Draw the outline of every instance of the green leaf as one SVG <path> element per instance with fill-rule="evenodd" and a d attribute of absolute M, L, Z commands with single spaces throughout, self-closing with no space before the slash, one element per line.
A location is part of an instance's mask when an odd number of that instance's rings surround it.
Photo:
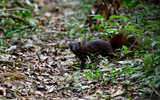
<path fill-rule="evenodd" d="M 130 67 L 131 66 L 126 66 L 126 69 L 125 69 L 115 75 L 121 75 L 123 73 L 130 74 L 134 71 L 136 70 Z"/>
<path fill-rule="evenodd" d="M 89 38 L 89 40 L 91 40 L 91 36 L 89 32 L 88 34 Z"/>
<path fill-rule="evenodd" d="M 29 23 L 33 25 L 34 26 L 36 26 L 36 23 L 34 19 L 30 18 L 29 21 Z"/>
<path fill-rule="evenodd" d="M 124 47 L 123 45 L 124 53 L 127 53 L 128 48 L 125 46 Z"/>
<path fill-rule="evenodd" d="M 85 73 L 85 77 L 88 78 L 86 77 L 91 77 L 92 73 L 92 71 L 89 71 Z"/>
<path fill-rule="evenodd" d="M 140 52 L 143 53 L 141 52 L 145 52 L 145 50 L 141 50 Z"/>
<path fill-rule="evenodd" d="M 156 41 L 155 41 L 151 43 L 152 47 L 158 43 L 160 43 L 160 42 Z"/>
<path fill-rule="evenodd" d="M 122 19 L 131 20 L 127 17 L 121 16 L 113 15 L 108 18 L 110 19 L 117 18 L 118 19 Z"/>
<path fill-rule="evenodd" d="M 125 29 L 129 31 L 133 31 L 139 33 L 144 33 L 142 31 L 137 29 L 133 26 L 125 26 Z"/>
<path fill-rule="evenodd" d="M 125 30 L 126 29 L 130 31 L 135 31 L 138 30 L 133 27 L 135 26 L 125 26 Z"/>
<path fill-rule="evenodd" d="M 76 67 L 71 64 L 69 64 L 70 66 L 76 69 L 80 70 L 80 68 Z"/>
<path fill-rule="evenodd" d="M 129 78 L 130 79 L 136 78 L 137 79 L 142 76 L 144 76 L 143 73 L 134 73 L 136 74 L 132 74 Z"/>
<path fill-rule="evenodd" d="M 136 51 L 134 54 L 135 57 L 138 57 L 139 51 Z"/>
<path fill-rule="evenodd" d="M 10 31 L 10 29 L 6 29 L 8 30 L 4 33 L 4 36 L 8 36 L 8 34 Z"/>
<path fill-rule="evenodd" d="M 111 81 L 113 81 L 114 77 L 113 71 L 111 71 Z"/>
<path fill-rule="evenodd" d="M 5 26 L 9 24 L 9 19 L 8 17 L 5 21 L 4 26 Z"/>
<path fill-rule="evenodd" d="M 113 26 L 117 24 L 114 22 L 108 22 L 108 25 L 113 25 Z"/>
<path fill-rule="evenodd" d="M 101 84 L 102 85 L 108 81 L 108 79 L 104 80 Z"/>
<path fill-rule="evenodd" d="M 154 78 L 156 84 L 160 85 L 160 75 L 156 76 Z"/>
<path fill-rule="evenodd" d="M 34 5 L 28 0 L 26 0 L 26 2 L 29 6 L 34 7 Z"/>
<path fill-rule="evenodd" d="M 104 17 L 101 15 L 89 15 L 94 18 L 91 19 L 102 19 Z"/>
<path fill-rule="evenodd" d="M 134 36 L 135 35 L 129 35 L 128 34 L 127 39 Z"/>
<path fill-rule="evenodd" d="M 153 28 L 157 27 L 157 25 L 153 25 L 149 24 L 151 25 L 145 25 L 145 29 L 148 30 L 149 28 Z"/>
<path fill-rule="evenodd" d="M 97 79 L 101 77 L 103 75 L 101 71 L 99 69 L 97 72 L 96 70 L 96 75 L 90 78 L 97 78 Z"/>
<path fill-rule="evenodd" d="M 109 29 L 105 32 L 109 33 L 113 33 L 118 31 L 118 29 Z"/>

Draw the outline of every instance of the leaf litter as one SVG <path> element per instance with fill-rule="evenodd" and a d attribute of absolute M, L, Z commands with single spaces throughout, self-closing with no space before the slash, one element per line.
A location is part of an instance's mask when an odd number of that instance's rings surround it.
<path fill-rule="evenodd" d="M 140 94 L 137 90 L 141 84 L 141 79 L 138 83 L 134 83 L 135 79 L 139 79 L 136 75 L 131 77 L 132 81 L 126 81 L 127 74 L 122 74 L 120 77 L 119 74 L 123 69 L 122 65 L 126 64 L 132 66 L 135 61 L 134 60 L 126 61 L 120 61 L 116 64 L 107 64 L 112 67 L 106 67 L 106 60 L 102 61 L 98 63 L 101 73 L 96 80 L 94 76 L 90 69 L 86 69 L 83 71 L 79 71 L 74 69 L 70 65 L 76 64 L 80 61 L 75 56 L 69 49 L 68 43 L 70 43 L 69 38 L 65 34 L 61 36 L 60 32 L 65 32 L 63 33 L 69 34 L 67 27 L 70 23 L 69 19 L 71 15 L 76 12 L 68 6 L 76 6 L 76 3 L 80 3 L 80 0 L 75 1 L 71 0 L 62 0 L 59 5 L 55 4 L 58 2 L 50 2 L 46 0 L 41 0 L 36 5 L 42 6 L 42 9 L 35 8 L 35 13 L 41 10 L 47 12 L 35 18 L 38 24 L 38 25 L 42 29 L 38 29 L 39 33 L 35 34 L 30 34 L 30 38 L 24 39 L 20 39 L 16 38 L 9 40 L 7 40 L 10 46 L 1 48 L 1 53 L 8 52 L 10 54 L 1 54 L 0 57 L 0 93 L 0 98 L 7 99 L 20 99 L 24 100 L 28 99 L 34 100 L 45 99 L 62 100 L 66 99 L 73 100 L 91 100 L 104 99 L 111 98 L 111 100 L 125 100 L 128 96 L 134 98 L 134 99 L 139 98 Z M 113 81 L 105 76 L 110 75 L 115 72 Z M 107 80 L 106 82 L 102 84 L 102 80 Z M 47 22 L 48 18 L 51 21 Z M 127 90 L 133 93 L 130 93 L 125 90 Z"/>

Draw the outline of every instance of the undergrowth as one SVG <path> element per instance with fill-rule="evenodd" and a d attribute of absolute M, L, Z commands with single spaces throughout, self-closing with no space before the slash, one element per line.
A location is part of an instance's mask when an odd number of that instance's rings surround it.
<path fill-rule="evenodd" d="M 1 32 L 0 41 L 0 45 L 2 46 L 7 45 L 7 42 L 4 40 L 7 38 L 12 38 L 16 37 L 18 38 L 27 37 L 26 33 L 27 34 L 31 34 L 34 30 L 36 27 L 36 23 L 34 19 L 31 17 L 33 17 L 31 12 L 31 8 L 33 8 L 32 2 L 31 4 L 29 1 L 24 2 L 26 3 L 26 4 L 24 8 L 18 7 L 20 8 L 16 7 L 20 5 L 17 3 L 16 5 L 16 3 L 12 5 L 10 5 L 8 1 L 4 2 L 1 2 L 0 0 L 0 10 L 4 13 L 0 12 L 0 23 L 1 27 L 0 32 Z"/>
<path fill-rule="evenodd" d="M 81 78 L 86 77 L 86 78 L 101 82 L 101 86 L 102 85 L 109 81 L 113 81 L 115 80 L 117 75 L 123 75 L 125 74 L 126 76 L 122 84 L 126 86 L 127 84 L 127 88 L 129 88 L 129 84 L 133 84 L 136 79 L 136 82 L 140 82 L 141 80 L 142 84 L 138 87 L 141 92 L 138 93 L 143 97 L 148 97 L 148 94 L 151 94 L 156 97 L 159 96 L 160 92 L 160 39 L 159 35 L 160 27 L 160 21 L 156 19 L 157 17 L 157 11 L 149 9 L 149 6 L 140 4 L 138 5 L 127 5 L 124 1 L 125 8 L 127 8 L 127 6 L 134 7 L 130 9 L 133 11 L 138 11 L 137 13 L 131 12 L 133 14 L 127 16 L 123 16 L 117 15 L 110 16 L 109 20 L 104 21 L 106 22 L 101 22 L 99 26 L 93 25 L 82 30 L 84 31 L 78 31 L 83 29 L 78 28 L 80 27 L 75 27 L 75 32 L 82 34 L 83 33 L 82 37 L 86 38 L 90 38 L 87 40 L 92 40 L 92 36 L 88 34 L 85 30 L 89 31 L 90 31 L 91 33 L 93 28 L 97 30 L 97 33 L 103 36 L 103 39 L 108 39 L 108 36 L 116 33 L 120 33 L 123 32 L 124 34 L 128 34 L 136 36 L 139 40 L 139 44 L 141 45 L 141 50 L 134 50 L 134 54 L 131 58 L 135 61 L 131 63 L 133 64 L 119 66 L 118 69 L 110 66 L 108 65 L 108 61 L 104 61 L 105 66 L 109 68 L 111 71 L 107 73 L 103 72 L 99 69 L 100 65 L 96 66 L 92 63 L 86 65 L 90 66 L 90 70 L 88 70 L 83 73 L 85 74 L 78 78 Z M 124 54 L 120 56 L 124 56 L 129 50 L 130 49 L 124 46 L 121 51 L 122 52 L 119 53 Z M 103 16 L 99 15 L 93 15 L 92 14 L 93 18 L 103 20 Z M 84 3 L 82 2 L 78 5 L 80 6 Z M 130 60 L 126 58 L 125 61 L 126 61 Z M 78 66 L 75 64 L 71 66 Z M 75 33 L 71 35 L 75 36 Z M 137 1 L 134 2 L 137 3 Z M 90 4 L 87 5 L 90 6 Z M 149 16 L 151 17 L 146 17 Z M 110 27 L 112 28 L 107 28 Z"/>

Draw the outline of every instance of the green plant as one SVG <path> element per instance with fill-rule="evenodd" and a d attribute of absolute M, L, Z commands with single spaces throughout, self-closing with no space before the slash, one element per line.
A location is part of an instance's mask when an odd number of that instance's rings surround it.
<path fill-rule="evenodd" d="M 23 37 L 24 34 L 31 32 L 35 29 L 36 25 L 36 23 L 34 19 L 31 17 L 33 17 L 29 9 L 30 9 L 30 5 L 31 6 L 29 2 L 27 2 L 29 0 L 26 0 L 26 1 L 28 5 L 27 4 L 25 8 L 16 8 L 10 9 L 9 10 L 7 1 L 4 3 L 0 2 L 0 5 L 4 5 L 3 6 L 0 10 L 4 13 L 0 13 L 0 24 L 2 29 L 3 35 L 1 37 L 1 45 L 4 45 L 4 40 L 2 39 L 7 38 L 18 37 L 20 37 L 18 38 Z M 2 8 L 5 7 L 5 9 Z M 8 13 L 5 12 L 8 11 Z"/>
<path fill-rule="evenodd" d="M 117 15 L 110 16 L 109 20 L 105 21 L 103 20 L 103 16 L 99 15 L 91 15 L 93 19 L 100 20 L 102 21 L 98 26 L 94 25 L 90 27 L 87 27 L 87 30 L 91 31 L 93 28 L 97 30 L 99 35 L 104 35 L 103 39 L 107 40 L 108 39 L 108 35 L 117 33 L 130 34 L 127 38 L 131 37 L 129 36 L 134 36 L 138 37 L 139 41 L 139 46 L 140 50 L 134 50 L 134 53 L 132 57 L 132 60 L 141 59 L 137 61 L 139 62 L 131 62 L 131 64 L 118 66 L 119 70 L 121 71 L 116 71 L 117 67 L 110 67 L 107 62 L 106 64 L 105 62 L 106 67 L 108 67 L 110 71 L 110 72 L 106 74 L 101 71 L 100 70 L 95 68 L 94 64 L 89 64 L 87 65 L 93 67 L 88 71 L 86 71 L 82 78 L 86 78 L 100 81 L 102 85 L 109 81 L 111 81 L 116 80 L 116 76 L 126 75 L 125 76 L 124 80 L 122 83 L 123 85 L 127 85 L 127 88 L 130 88 L 129 84 L 136 84 L 135 81 L 138 82 L 139 80 L 142 84 L 137 88 L 141 91 L 138 96 L 147 96 L 147 94 L 154 93 L 159 96 L 160 72 L 160 55 L 160 40 L 159 35 L 160 27 L 160 23 L 157 19 L 157 14 L 155 13 L 159 11 L 153 11 L 153 9 L 149 9 L 149 7 L 145 5 L 140 4 L 136 6 L 138 2 L 137 0 L 133 0 L 134 3 L 131 3 L 127 4 L 127 2 L 133 2 L 131 1 L 127 1 L 123 0 L 123 5 L 133 7 L 133 10 L 131 10 L 130 15 L 123 16 Z M 121 52 L 119 53 L 119 52 L 114 55 L 118 55 L 118 53 L 121 55 L 121 57 L 125 56 L 127 53 L 131 51 L 130 49 L 125 46 L 122 47 L 124 48 L 117 50 Z M 89 40 L 92 40 L 92 35 L 88 33 L 87 32 L 88 36 L 86 34 L 83 36 Z M 132 99 L 133 98 L 128 95 L 126 96 L 130 99 Z M 130 59 L 126 60 L 127 59 L 124 59 L 126 62 L 131 60 Z M 77 28 L 77 33 L 80 29 Z M 138 12 L 134 12 L 135 9 Z M 118 62 L 116 58 L 115 62 Z M 82 30 L 80 32 L 83 34 Z M 102 75 L 105 74 L 105 77 Z M 103 77 L 104 79 L 100 78 Z"/>
<path fill-rule="evenodd" d="M 80 70 L 80 67 L 75 67 L 76 65 L 74 60 L 73 64 L 69 64 L 70 66 L 76 69 Z"/>

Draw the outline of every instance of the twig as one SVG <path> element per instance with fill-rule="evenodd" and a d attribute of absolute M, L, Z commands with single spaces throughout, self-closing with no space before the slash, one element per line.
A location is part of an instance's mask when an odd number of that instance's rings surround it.
<path fill-rule="evenodd" d="M 158 96 L 160 97 L 160 94 L 156 91 L 152 85 L 148 82 L 149 85 Z"/>
<path fill-rule="evenodd" d="M 124 7 L 124 8 L 132 13 L 138 14 L 142 14 L 140 12 L 136 11 L 134 11 L 126 7 Z M 126 11 L 125 11 L 125 12 L 129 13 Z"/>
<path fill-rule="evenodd" d="M 2 27 L 0 27 L 0 31 L 1 30 L 4 32 L 6 32 L 4 28 Z"/>
<path fill-rule="evenodd" d="M 38 57 L 39 63 L 43 64 L 42 63 L 42 62 L 38 53 L 36 53 Z"/>
<path fill-rule="evenodd" d="M 65 61 L 67 58 L 61 53 L 60 54 L 64 57 Z"/>

